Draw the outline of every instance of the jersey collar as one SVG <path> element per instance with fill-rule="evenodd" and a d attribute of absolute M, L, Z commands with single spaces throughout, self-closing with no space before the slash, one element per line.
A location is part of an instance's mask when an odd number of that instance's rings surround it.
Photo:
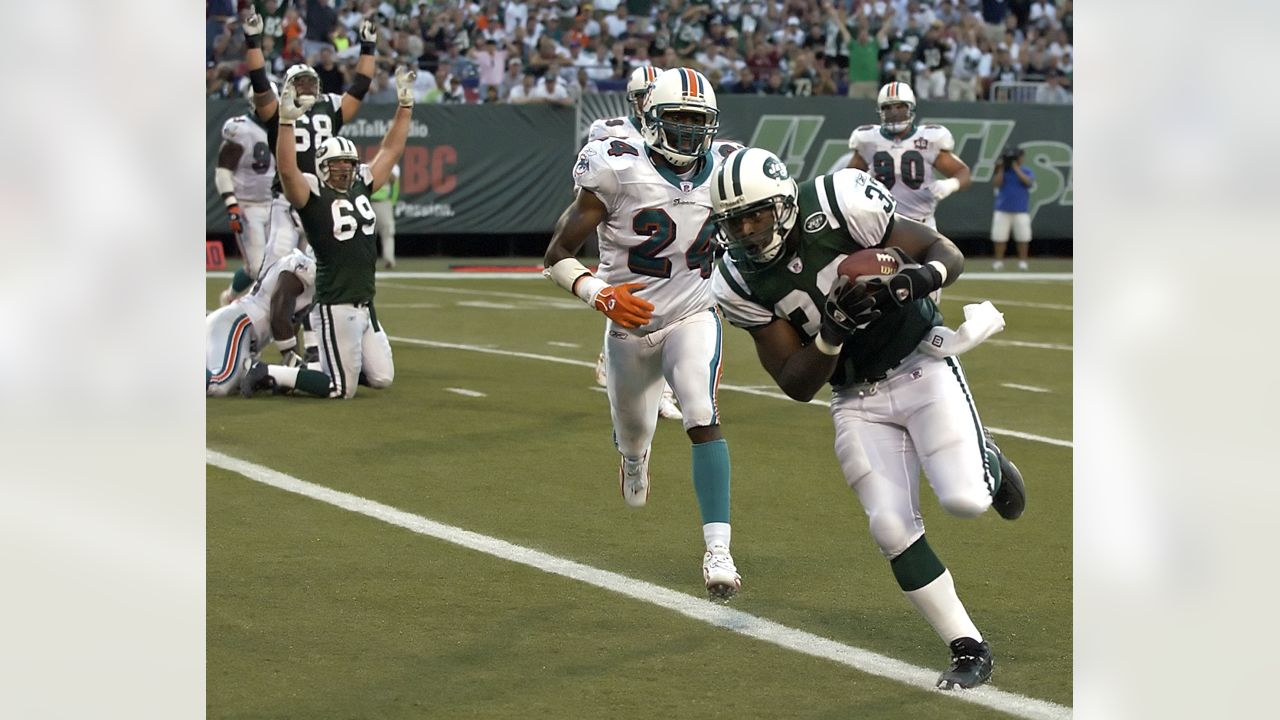
<path fill-rule="evenodd" d="M 697 162 L 701 163 L 700 167 L 690 180 L 682 180 L 676 173 L 666 166 L 654 161 L 652 157 L 648 158 L 651 164 L 660 175 L 674 187 L 683 190 L 682 183 L 689 182 L 694 187 L 698 187 L 708 180 L 714 165 L 713 151 L 707 150 Z M 645 147 L 647 152 L 652 152 L 649 148 Z"/>
<path fill-rule="evenodd" d="M 880 133 L 887 139 L 897 142 L 903 142 L 912 137 L 916 133 L 918 128 L 917 124 L 913 122 L 906 134 L 899 138 L 895 135 L 888 132 L 882 123 L 880 127 Z"/>

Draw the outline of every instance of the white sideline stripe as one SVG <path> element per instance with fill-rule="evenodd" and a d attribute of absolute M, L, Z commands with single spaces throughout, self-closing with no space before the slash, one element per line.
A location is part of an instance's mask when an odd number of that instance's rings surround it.
<path fill-rule="evenodd" d="M 505 356 L 538 360 L 595 369 L 595 361 L 584 361 L 541 354 L 502 350 L 495 348 L 395 336 L 388 336 L 391 341 L 424 346 L 484 353 Z M 985 427 L 994 434 L 1010 436 L 1073 449 L 1073 442 L 989 426 Z M 795 402 L 780 391 L 761 390 L 756 386 L 743 386 L 721 383 L 719 388 L 742 393 L 785 400 Z M 829 407 L 831 402 L 814 398 L 808 404 Z"/>
<path fill-rule="evenodd" d="M 1049 393 L 1052 392 L 1048 389 L 1040 387 L 1013 383 L 1001 383 L 1001 385 L 1005 387 L 1039 393 Z"/>
<path fill-rule="evenodd" d="M 559 347 L 570 348 L 577 348 L 581 346 L 577 343 L 573 343 L 554 341 L 548 341 L 548 345 Z"/>
<path fill-rule="evenodd" d="M 979 705 L 1025 718 L 1054 720 L 1071 717 L 1071 708 L 986 686 L 964 691 L 947 692 L 935 690 L 936 672 L 794 628 L 634 578 L 604 570 L 415 515 L 369 499 L 315 484 L 206 448 L 206 462 L 249 479 L 443 541 L 568 578 L 680 613 L 687 617 L 810 656 L 833 661 L 865 673 L 885 678 L 946 697 Z"/>
<path fill-rule="evenodd" d="M 944 289 L 942 296 L 943 301 L 952 300 L 966 302 L 980 302 L 988 300 L 998 307 L 1005 306 L 1072 311 L 1074 306 L 1065 304 L 1041 303 L 1026 301 L 1002 300 L 979 297 L 948 294 Z"/>
<path fill-rule="evenodd" d="M 434 303 L 386 303 L 376 306 L 381 309 L 395 308 L 398 309 L 430 309 L 441 308 L 441 305 Z"/>
<path fill-rule="evenodd" d="M 1052 350 L 1073 351 L 1073 346 L 1051 343 L 1043 343 L 1023 341 L 988 339 L 983 342 L 997 345 L 1031 348 L 1048 349 Z"/>
<path fill-rule="evenodd" d="M 472 279 L 485 280 L 499 279 L 508 280 L 538 280 L 546 282 L 540 272 L 427 272 L 405 271 L 378 271 L 377 278 L 400 279 L 452 280 L 468 280 Z M 970 280 L 1009 282 L 1050 281 L 1071 281 L 1073 277 L 1072 273 L 1042 273 L 1024 272 L 1015 274 L 992 272 L 969 272 L 962 275 L 957 281 Z M 233 271 L 207 271 L 206 278 L 230 279 L 233 275 Z"/>
<path fill-rule="evenodd" d="M 474 397 L 478 398 L 487 397 L 485 393 L 462 388 L 457 388 L 449 387 L 444 389 L 447 391 L 469 397 Z"/>

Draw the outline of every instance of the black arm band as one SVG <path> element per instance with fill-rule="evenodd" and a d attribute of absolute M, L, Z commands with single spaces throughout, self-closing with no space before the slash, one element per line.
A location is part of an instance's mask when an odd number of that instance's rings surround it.
<path fill-rule="evenodd" d="M 265 68 L 257 68 L 249 72 L 249 76 L 252 88 L 255 93 L 262 93 L 271 91 L 269 80 L 266 73 Z"/>
<path fill-rule="evenodd" d="M 346 92 L 358 100 L 363 100 L 370 87 L 372 77 L 363 74 L 357 73 L 351 84 Z"/>
<path fill-rule="evenodd" d="M 255 35 L 250 35 L 246 33 L 245 36 L 245 43 L 247 48 L 252 48 L 261 49 L 261 34 Z"/>
<path fill-rule="evenodd" d="M 360 47 L 360 55 L 373 55 L 375 52 L 376 42 L 361 42 Z"/>

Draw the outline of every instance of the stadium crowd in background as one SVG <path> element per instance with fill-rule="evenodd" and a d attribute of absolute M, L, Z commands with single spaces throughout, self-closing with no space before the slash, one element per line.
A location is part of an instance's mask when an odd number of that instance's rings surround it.
<path fill-rule="evenodd" d="M 398 61 L 418 66 L 417 101 L 426 103 L 541 102 L 572 104 L 585 92 L 622 91 L 632 68 L 649 63 L 661 68 L 687 66 L 704 72 L 719 94 L 826 95 L 873 98 L 880 85 L 895 80 L 911 84 L 920 100 L 988 100 L 994 83 L 1034 83 L 1026 102 L 1071 103 L 1073 58 L 1072 0 L 595 0 L 460 0 L 425 2 L 400 0 L 207 0 L 207 96 L 241 97 L 247 81 L 240 21 L 255 9 L 266 19 L 263 47 L 270 73 L 282 77 L 287 66 L 304 61 L 316 68 L 327 91 L 337 92 L 351 82 L 360 45 L 354 35 L 365 16 L 379 23 L 378 72 L 368 102 L 395 102 L 390 74 Z"/>

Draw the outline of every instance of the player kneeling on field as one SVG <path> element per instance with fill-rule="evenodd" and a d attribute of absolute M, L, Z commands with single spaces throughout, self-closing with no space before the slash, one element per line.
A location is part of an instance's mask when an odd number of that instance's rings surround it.
<path fill-rule="evenodd" d="M 925 224 L 895 215 L 895 200 L 881 184 L 861 170 L 847 169 L 797 184 L 779 159 L 765 149 L 747 148 L 731 154 L 717 169 L 711 183 L 713 212 L 727 253 L 713 272 L 713 294 L 731 323 L 750 332 L 762 365 L 789 396 L 805 403 L 828 381 L 833 387 L 831 407 L 837 455 L 846 480 L 869 515 L 871 535 L 887 559 L 902 591 L 951 649 L 952 663 L 937 681 L 943 689 L 972 687 L 987 681 L 994 666 L 990 649 L 959 600 L 950 574 L 926 541 L 920 509 L 918 478 L 921 466 L 942 506 L 954 515 L 973 518 L 992 506 L 1006 520 L 1019 517 L 1026 501 L 1020 474 L 983 431 L 953 344 L 975 344 L 1003 326 L 992 306 L 954 332 L 938 327 L 943 320 L 929 293 L 953 281 L 962 271 L 964 258 L 953 243 Z M 858 251 L 874 247 L 882 249 L 860 257 Z"/>
<path fill-rule="evenodd" d="M 402 68 L 395 73 L 399 107 L 376 156 L 369 165 L 361 164 L 354 144 L 345 137 L 328 138 L 316 151 L 317 176 L 301 172 L 298 167 L 291 125 L 305 113 L 314 98 L 298 95 L 287 82 L 280 101 L 279 117 L 282 128 L 277 143 L 277 164 L 286 197 L 298 212 L 317 260 L 316 304 L 311 313 L 312 324 L 320 336 L 320 368 L 331 380 L 325 396 L 337 398 L 352 398 L 361 380 L 375 388 L 390 386 L 395 374 L 390 344 L 373 307 L 377 256 L 376 219 L 369 196 L 389 181 L 393 167 L 404 150 L 411 117 L 415 71 Z M 253 367 L 242 383 L 242 393 L 248 395 L 264 387 L 283 384 L 271 367 Z"/>

